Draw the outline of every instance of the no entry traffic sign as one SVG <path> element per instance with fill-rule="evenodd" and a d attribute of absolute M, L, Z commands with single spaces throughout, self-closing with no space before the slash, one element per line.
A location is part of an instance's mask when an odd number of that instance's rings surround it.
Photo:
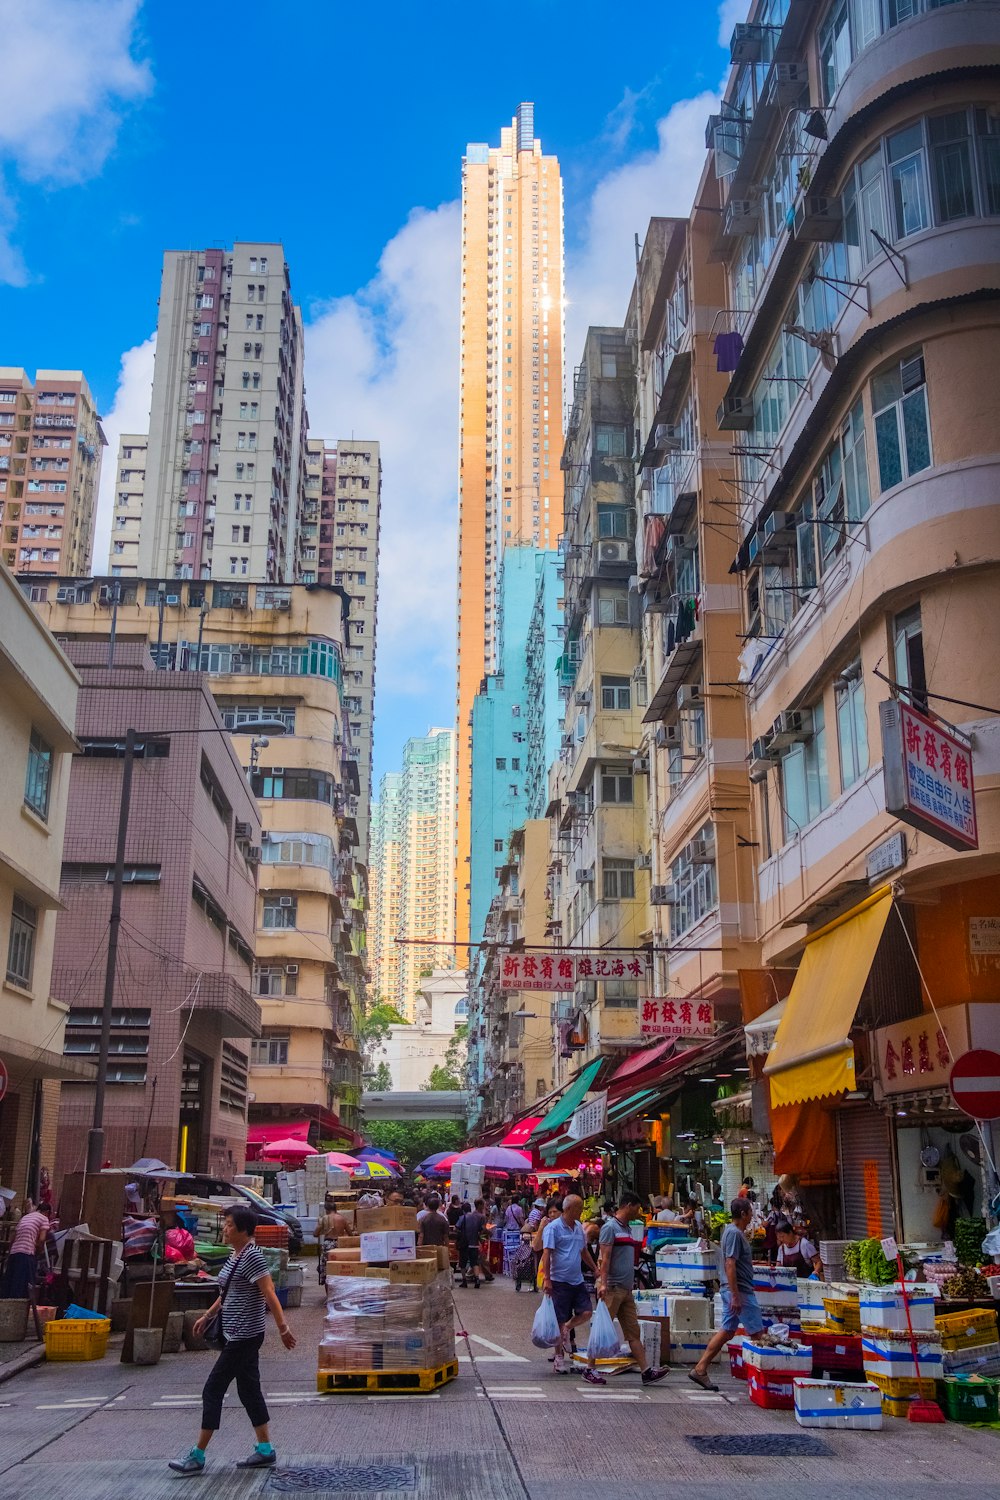
<path fill-rule="evenodd" d="M 969 1117 L 980 1120 L 992 1120 L 1000 1118 L 1000 1053 L 984 1049 L 975 1049 L 965 1053 L 954 1062 L 950 1077 L 950 1089 L 956 1103 Z"/>

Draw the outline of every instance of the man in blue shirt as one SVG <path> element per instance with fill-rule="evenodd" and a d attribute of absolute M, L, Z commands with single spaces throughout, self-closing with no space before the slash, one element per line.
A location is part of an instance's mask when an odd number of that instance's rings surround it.
<path fill-rule="evenodd" d="M 689 1373 L 689 1378 L 704 1390 L 717 1392 L 718 1388 L 708 1377 L 708 1368 L 720 1350 L 741 1327 L 750 1335 L 763 1331 L 763 1316 L 754 1292 L 754 1279 L 752 1255 L 746 1232 L 751 1222 L 753 1207 L 747 1198 L 735 1198 L 730 1205 L 732 1222 L 724 1228 L 721 1239 L 721 1256 L 725 1273 L 721 1294 L 723 1305 L 723 1319 L 720 1327 L 712 1337 L 702 1357 Z"/>
<path fill-rule="evenodd" d="M 564 1200 L 561 1216 L 545 1225 L 542 1236 L 543 1250 L 541 1266 L 544 1292 L 551 1296 L 560 1328 L 561 1340 L 555 1351 L 554 1374 L 566 1373 L 569 1368 L 566 1358 L 571 1330 L 590 1318 L 592 1310 L 590 1295 L 583 1278 L 583 1264 L 597 1276 L 598 1268 L 586 1247 L 585 1233 L 580 1222 L 584 1199 L 576 1195 L 569 1195 Z"/>

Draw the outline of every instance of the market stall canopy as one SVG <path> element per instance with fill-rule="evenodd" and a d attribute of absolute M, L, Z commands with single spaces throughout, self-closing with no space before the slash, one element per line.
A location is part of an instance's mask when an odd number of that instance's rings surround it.
<path fill-rule="evenodd" d="M 779 1001 L 752 1021 L 746 1024 L 744 1028 L 746 1039 L 746 1051 L 748 1056 L 763 1056 L 769 1052 L 776 1038 L 778 1028 L 787 1008 L 787 998 Z"/>
<path fill-rule="evenodd" d="M 535 1128 L 541 1121 L 544 1116 L 538 1115 L 530 1115 L 514 1124 L 498 1144 L 509 1149 L 518 1149 L 527 1145 Z"/>
<path fill-rule="evenodd" d="M 319 1154 L 316 1149 L 303 1140 L 288 1138 L 267 1143 L 263 1148 L 262 1155 L 267 1158 L 276 1159 L 285 1159 L 310 1156 Z"/>
<path fill-rule="evenodd" d="M 538 1144 L 543 1137 L 547 1137 L 570 1119 L 590 1089 L 603 1064 L 603 1058 L 599 1058 L 589 1064 L 577 1078 L 570 1083 L 561 1097 L 536 1126 L 530 1138 L 533 1144 Z"/>
<path fill-rule="evenodd" d="M 371 1161 L 363 1161 L 351 1171 L 352 1179 L 356 1181 L 371 1180 L 390 1180 L 398 1175 L 383 1163 Z"/>
<path fill-rule="evenodd" d="M 247 1144 L 264 1146 L 274 1139 L 291 1140 L 307 1142 L 311 1121 L 307 1119 L 290 1121 L 275 1121 L 270 1123 L 250 1124 L 247 1129 Z"/>
<path fill-rule="evenodd" d="M 609 1087 L 613 1087 L 621 1080 L 634 1077 L 666 1059 L 677 1045 L 673 1038 L 668 1038 L 631 1053 L 618 1067 L 609 1079 Z"/>
<path fill-rule="evenodd" d="M 482 1165 L 487 1172 L 522 1173 L 530 1172 L 532 1167 L 531 1157 L 525 1153 L 504 1148 L 491 1146 L 475 1148 L 459 1153 L 454 1159 L 453 1164 Z"/>
<path fill-rule="evenodd" d="M 359 1165 L 359 1158 L 346 1153 L 331 1151 L 327 1153 L 327 1161 L 330 1166 L 346 1171 L 351 1171 Z"/>
<path fill-rule="evenodd" d="M 432 1153 L 417 1165 L 414 1170 L 415 1175 L 426 1175 L 446 1159 L 452 1160 L 456 1153 L 449 1151 L 445 1152 Z"/>
<path fill-rule="evenodd" d="M 156 1158 L 144 1157 L 125 1169 L 128 1172 L 133 1172 L 139 1175 L 149 1176 L 154 1173 L 169 1173 L 170 1169 L 167 1164 Z"/>
<path fill-rule="evenodd" d="M 770 1080 L 771 1104 L 779 1106 L 842 1093 L 855 1087 L 854 1047 L 849 1035 L 891 906 L 891 892 L 886 886 L 844 915 L 822 928 L 807 942 L 764 1072 Z"/>

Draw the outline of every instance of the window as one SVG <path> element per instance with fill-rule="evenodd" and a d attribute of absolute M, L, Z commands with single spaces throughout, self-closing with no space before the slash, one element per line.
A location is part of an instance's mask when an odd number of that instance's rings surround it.
<path fill-rule="evenodd" d="M 785 839 L 791 838 L 816 817 L 829 803 L 824 714 L 822 702 L 812 708 L 812 732 L 807 740 L 792 745 L 782 753 L 781 763 L 782 797 Z"/>
<path fill-rule="evenodd" d="M 602 887 L 603 899 L 609 901 L 632 900 L 635 896 L 635 884 L 634 861 L 611 858 L 605 858 L 602 863 Z"/>
<path fill-rule="evenodd" d="M 926 713 L 928 708 L 927 682 L 925 668 L 920 607 L 918 605 L 896 616 L 894 623 L 894 656 L 896 683 L 907 692 L 914 707 Z"/>
<path fill-rule="evenodd" d="M 628 507 L 616 507 L 600 504 L 597 509 L 598 521 L 598 537 L 603 538 L 619 538 L 630 539 L 633 534 L 633 513 Z"/>
<path fill-rule="evenodd" d="M 333 804 L 336 785 L 333 776 L 328 773 L 304 769 L 289 769 L 281 771 L 272 771 L 264 769 L 254 773 L 251 779 L 251 786 L 256 796 L 266 798 L 320 801 L 328 805 Z"/>
<path fill-rule="evenodd" d="M 594 451 L 596 455 L 614 457 L 625 457 L 628 452 L 628 431 L 624 426 L 596 423 L 594 429 Z"/>
<path fill-rule="evenodd" d="M 597 624 L 603 626 L 627 626 L 630 622 L 628 591 L 624 589 L 615 590 L 604 588 L 599 591 L 597 603 Z"/>
<path fill-rule="evenodd" d="M 268 1035 L 251 1041 L 250 1066 L 277 1066 L 286 1065 L 288 1061 L 289 1037 Z M 259 994 L 267 994 L 272 992 L 260 989 Z"/>
<path fill-rule="evenodd" d="M 605 710 L 629 711 L 631 707 L 631 682 L 628 677 L 602 676 L 600 680 L 601 700 L 601 707 Z"/>
<path fill-rule="evenodd" d="M 6 974 L 7 980 L 28 989 L 31 983 L 38 912 L 18 895 L 13 896 Z"/>
<path fill-rule="evenodd" d="M 633 804 L 633 780 L 631 772 L 614 767 L 608 767 L 602 770 L 600 778 L 602 803 Z"/>
<path fill-rule="evenodd" d="M 921 121 L 888 137 L 887 142 L 890 187 L 896 235 L 901 238 L 918 232 L 928 227 L 930 220 L 926 162 Z"/>
<path fill-rule="evenodd" d="M 873 377 L 871 387 L 881 492 L 888 489 L 931 465 L 931 452 L 925 370 L 922 353 L 918 350 L 882 373 Z"/>
<path fill-rule="evenodd" d="M 851 58 L 850 30 L 847 0 L 837 0 L 819 33 L 820 72 L 825 103 L 830 103 L 850 64 Z"/>
<path fill-rule="evenodd" d="M 863 675 L 859 661 L 842 674 L 836 685 L 835 693 L 841 778 L 841 789 L 845 790 L 852 785 L 867 771 L 869 762 Z"/>
<path fill-rule="evenodd" d="M 602 353 L 601 358 L 601 374 L 602 378 L 613 379 L 617 378 L 617 365 L 616 356 L 612 353 Z"/>
<path fill-rule="evenodd" d="M 635 980 L 628 980 L 615 978 L 604 981 L 604 1004 L 610 1008 L 636 1008 L 638 1001 L 638 988 Z"/>
<path fill-rule="evenodd" d="M 504 849 L 504 843 L 502 839 L 494 839 L 494 853 L 503 853 Z"/>
<path fill-rule="evenodd" d="M 968 113 L 963 111 L 930 118 L 928 122 L 933 180 L 937 206 L 937 220 L 941 224 L 974 215 L 975 211 L 974 174 Z"/>
<path fill-rule="evenodd" d="M 711 853 L 706 856 L 705 850 L 714 850 L 714 831 L 711 823 L 706 823 L 672 863 L 671 868 L 672 904 L 670 908 L 670 938 L 674 940 L 704 919 L 719 904 L 715 861 Z"/>
<path fill-rule="evenodd" d="M 263 929 L 290 929 L 296 927 L 297 907 L 297 898 L 293 896 L 281 896 L 277 894 L 268 894 L 263 897 L 262 924 Z"/>
<path fill-rule="evenodd" d="M 24 799 L 25 804 L 42 819 L 47 819 L 50 793 L 53 756 L 53 749 L 36 730 L 32 729 L 30 736 Z"/>

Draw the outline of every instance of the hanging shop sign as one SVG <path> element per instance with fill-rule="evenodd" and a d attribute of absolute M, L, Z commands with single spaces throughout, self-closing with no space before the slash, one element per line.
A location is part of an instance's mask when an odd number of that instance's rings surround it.
<path fill-rule="evenodd" d="M 969 917 L 969 952 L 975 955 L 993 955 L 1000 954 L 1000 917 Z"/>
<path fill-rule="evenodd" d="M 956 850 L 979 848 L 971 749 L 953 733 L 902 700 L 890 700 L 879 705 L 886 810 Z"/>
<path fill-rule="evenodd" d="M 641 979 L 650 969 L 650 956 L 643 950 L 628 951 L 602 957 L 598 954 L 583 956 L 562 952 L 539 954 L 499 950 L 500 987 L 505 990 L 522 990 L 572 992 L 580 982 L 604 979 Z"/>
<path fill-rule="evenodd" d="M 712 1002 L 670 999 L 652 998 L 640 1000 L 640 1034 L 644 1037 L 680 1038 L 713 1036 L 715 1031 L 714 1007 Z"/>
<path fill-rule="evenodd" d="M 987 1121 L 1000 1119 L 1000 1053 L 984 1049 L 975 1049 L 965 1053 L 956 1060 L 950 1074 L 950 1088 L 957 1106 L 972 1119 Z"/>
<path fill-rule="evenodd" d="M 904 867 L 907 861 L 907 847 L 905 834 L 900 829 L 869 852 L 866 859 L 866 874 L 869 882 L 877 883 L 886 875 Z"/>
<path fill-rule="evenodd" d="M 568 1127 L 568 1133 L 573 1140 L 585 1140 L 603 1132 L 606 1127 L 608 1094 L 604 1090 L 578 1109 L 571 1118 Z"/>
<path fill-rule="evenodd" d="M 969 1047 L 969 1023 L 968 1006 L 952 1006 L 938 1012 L 938 1019 L 932 1014 L 923 1014 L 913 1019 L 876 1030 L 874 1034 L 875 1048 L 883 1093 L 888 1096 L 924 1089 L 947 1087 L 953 1060 Z"/>

